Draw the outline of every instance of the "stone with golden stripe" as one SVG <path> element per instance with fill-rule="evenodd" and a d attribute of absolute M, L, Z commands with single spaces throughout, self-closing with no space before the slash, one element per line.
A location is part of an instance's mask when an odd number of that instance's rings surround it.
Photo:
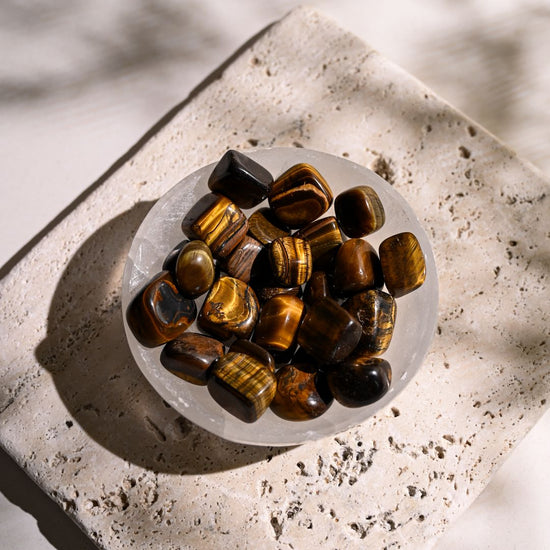
<path fill-rule="evenodd" d="M 249 233 L 262 244 L 267 245 L 277 238 L 288 236 L 290 233 L 288 229 L 278 220 L 276 218 L 272 210 L 269 208 L 264 207 L 257 210 L 250 215 L 248 219 L 249 227 Z"/>
<path fill-rule="evenodd" d="M 369 186 L 356 186 L 341 193 L 335 199 L 334 206 L 335 214 L 340 226 L 345 234 L 349 237 L 355 238 L 365 236 L 381 228 L 385 222 L 385 213 L 382 202 L 375 190 Z"/>
<path fill-rule="evenodd" d="M 275 240 L 271 243 L 270 252 L 270 262 L 273 269 L 274 275 L 281 285 L 289 287 L 302 285 L 308 281 L 312 272 L 312 257 L 310 245 L 304 238 L 292 237 L 283 237 Z"/>
<path fill-rule="evenodd" d="M 316 220 L 312 222 L 297 232 L 294 236 L 300 237 L 306 239 L 310 245 L 314 264 L 318 268 L 322 268 L 328 266 L 342 243 L 343 243 L 343 238 L 337 221 L 334 216 L 330 216 Z"/>

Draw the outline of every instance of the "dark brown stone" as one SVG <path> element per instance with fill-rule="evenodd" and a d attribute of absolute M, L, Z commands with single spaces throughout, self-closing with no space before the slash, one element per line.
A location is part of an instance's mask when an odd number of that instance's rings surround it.
<path fill-rule="evenodd" d="M 223 269 L 231 276 L 247 283 L 248 284 L 255 274 L 263 269 L 261 263 L 262 259 L 260 255 L 264 250 L 263 245 L 258 241 L 247 234 L 243 239 L 226 259 L 223 263 Z"/>
<path fill-rule="evenodd" d="M 251 214 L 248 220 L 249 226 L 249 231 L 250 235 L 263 244 L 266 245 L 270 243 L 274 240 L 281 237 L 289 236 L 290 233 L 287 227 L 282 224 L 275 216 L 273 212 L 270 208 L 265 207 L 257 210 Z"/>
<path fill-rule="evenodd" d="M 312 306 L 317 301 L 323 298 L 331 297 L 328 278 L 326 273 L 322 271 L 314 271 L 306 285 L 303 300 L 307 305 Z"/>
<path fill-rule="evenodd" d="M 230 352 L 241 353 L 254 357 L 266 366 L 273 372 L 275 371 L 275 361 L 272 355 L 265 349 L 259 345 L 248 340 L 239 339 L 232 344 L 229 349 Z"/>
<path fill-rule="evenodd" d="M 347 236 L 352 238 L 365 236 L 381 228 L 385 222 L 385 212 L 381 201 L 377 193 L 370 186 L 357 186 L 341 193 L 335 198 L 334 208 L 337 220 L 342 230 Z"/>

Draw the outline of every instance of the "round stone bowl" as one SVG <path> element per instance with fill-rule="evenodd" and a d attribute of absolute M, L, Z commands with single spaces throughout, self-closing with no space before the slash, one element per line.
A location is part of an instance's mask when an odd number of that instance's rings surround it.
<path fill-rule="evenodd" d="M 275 179 L 292 165 L 305 162 L 314 166 L 324 177 L 330 186 L 335 197 L 344 190 L 359 185 L 370 185 L 378 194 L 385 208 L 386 222 L 381 229 L 365 238 L 377 251 L 382 239 L 407 230 L 416 236 L 424 253 L 426 264 L 426 280 L 421 287 L 407 295 L 396 299 L 397 309 L 393 338 L 387 351 L 382 355 L 392 366 L 392 384 L 388 393 L 374 404 L 360 408 L 346 408 L 335 401 L 324 415 L 312 420 L 295 422 L 283 420 L 268 409 L 255 423 L 247 424 L 228 413 L 212 399 L 206 387 L 191 384 L 170 373 L 159 363 L 162 346 L 151 349 L 140 345 L 129 328 L 124 315 L 125 330 L 131 351 L 140 369 L 161 397 L 186 418 L 201 427 L 225 439 L 245 444 L 273 446 L 285 446 L 298 444 L 339 433 L 359 424 L 386 406 L 402 391 L 420 368 L 432 340 L 437 319 L 438 289 L 435 261 L 430 243 L 411 207 L 392 186 L 372 171 L 342 158 L 302 148 L 273 148 L 244 153 L 269 170 Z M 199 198 L 209 192 L 207 184 L 208 178 L 216 163 L 212 163 L 186 177 L 158 200 L 146 217 L 135 235 L 124 271 L 122 286 L 122 305 L 124 314 L 131 300 L 148 281 L 160 271 L 164 258 L 184 237 L 180 226 L 183 217 Z M 204 300 L 204 296 L 197 300 L 198 311 Z M 334 215 L 332 206 L 323 216 Z M 188 330 L 200 332 L 194 323 Z M 243 210 L 248 217 L 255 209 Z M 268 205 L 265 200 L 257 208 Z"/>

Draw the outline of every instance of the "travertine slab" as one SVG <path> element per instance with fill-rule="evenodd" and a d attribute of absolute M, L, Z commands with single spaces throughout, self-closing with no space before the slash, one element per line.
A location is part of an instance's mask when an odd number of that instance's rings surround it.
<path fill-rule="evenodd" d="M 184 105 L 179 113 L 60 223 L 0 283 L 2 329 L 0 336 L 0 443 L 50 495 L 64 507 L 100 547 L 109 548 L 362 548 L 426 548 L 484 487 L 493 471 L 545 410 L 550 386 L 550 370 L 547 357 L 550 249 L 548 184 L 534 169 L 407 74 L 317 12 L 300 8 L 272 27 L 227 67 L 221 76 Z M 252 448 L 225 442 L 191 425 L 163 403 L 144 380 L 131 358 L 122 329 L 119 289 L 126 254 L 134 232 L 154 200 L 190 172 L 221 157 L 226 149 L 273 146 L 302 146 L 340 155 L 375 169 L 409 200 L 432 240 L 440 281 L 440 322 L 431 351 L 421 372 L 387 410 L 347 433 L 291 449 Z"/>

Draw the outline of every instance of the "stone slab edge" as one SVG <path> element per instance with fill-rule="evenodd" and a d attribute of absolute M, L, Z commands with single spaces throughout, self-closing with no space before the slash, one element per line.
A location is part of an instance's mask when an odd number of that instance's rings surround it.
<path fill-rule="evenodd" d="M 546 348 L 548 337 L 548 181 L 492 136 L 436 96 L 432 91 L 317 11 L 300 7 L 269 29 L 225 69 L 222 76 L 189 101 L 176 116 L 42 239 L 0 283 L 1 308 L 0 443 L 101 548 L 312 548 L 425 548 L 431 546 L 447 525 L 479 494 L 497 467 L 546 409 L 550 378 Z M 440 312 L 438 330 L 423 369 L 391 406 L 360 426 L 340 435 L 290 449 L 245 447 L 220 440 L 185 421 L 162 403 L 142 378 L 129 353 L 121 327 L 119 284 L 132 236 L 152 202 L 192 170 L 218 159 L 227 148 L 246 149 L 271 146 L 302 146 L 346 157 L 381 173 L 411 203 L 433 243 L 440 281 Z"/>

